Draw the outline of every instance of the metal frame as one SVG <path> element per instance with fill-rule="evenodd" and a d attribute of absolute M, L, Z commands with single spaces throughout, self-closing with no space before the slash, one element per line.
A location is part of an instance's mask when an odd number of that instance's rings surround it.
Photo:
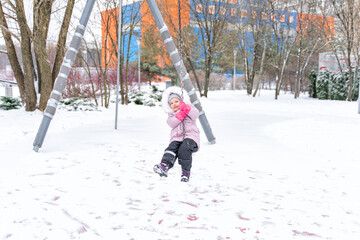
<path fill-rule="evenodd" d="M 62 93 L 65 89 L 68 76 L 74 62 L 84 34 L 88 20 L 92 11 L 95 0 L 88 0 L 83 11 L 82 15 L 71 42 L 70 46 L 66 52 L 65 57 L 61 66 L 60 71 L 55 81 L 54 87 L 52 91 L 46 107 L 42 121 L 33 144 L 33 150 L 38 152 L 42 145 L 51 121 L 55 114 L 57 106 L 61 98 Z M 200 102 L 197 97 L 196 92 L 177 49 L 166 25 L 154 0 L 147 0 L 148 4 L 153 15 L 156 23 L 160 31 L 161 36 L 166 46 L 168 52 L 185 89 L 189 95 L 191 103 L 200 111 L 199 119 L 209 142 L 213 144 L 215 143 L 215 138 Z M 119 6 L 119 20 L 121 13 L 121 9 Z M 116 117 L 115 130 L 117 127 L 117 119 Z M 120 58 L 120 53 L 118 53 L 118 62 Z M 115 103 L 118 104 L 118 97 Z M 120 52 L 120 46 L 118 50 Z M 117 84 L 117 90 L 118 88 L 118 82 Z"/>

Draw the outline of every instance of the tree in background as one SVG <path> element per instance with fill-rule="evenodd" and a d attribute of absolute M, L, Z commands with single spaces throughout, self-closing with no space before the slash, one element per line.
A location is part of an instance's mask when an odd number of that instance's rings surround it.
<path fill-rule="evenodd" d="M 127 48 L 124 52 L 124 56 L 126 52 L 126 57 L 124 57 L 125 61 L 126 70 L 125 71 L 125 76 L 126 96 L 125 101 L 126 105 L 128 103 L 129 85 L 129 79 L 130 57 L 134 55 L 134 52 L 131 52 L 131 42 L 137 42 L 131 40 L 134 38 L 140 37 L 141 33 L 140 32 L 136 32 L 136 29 L 140 29 L 141 17 L 142 19 L 141 5 L 144 2 L 139 2 L 140 4 L 133 5 L 132 7 L 126 6 L 124 10 L 123 10 L 126 15 L 127 22 L 126 26 L 124 30 L 125 33 L 123 37 L 124 41 L 124 45 L 127 45 Z"/>
<path fill-rule="evenodd" d="M 200 37 L 202 54 L 201 56 L 204 60 L 204 64 L 203 68 L 205 73 L 204 88 L 202 95 L 207 97 L 209 88 L 210 75 L 214 67 L 223 54 L 226 47 L 229 44 L 227 36 L 228 27 L 233 20 L 231 14 L 237 14 L 238 8 L 237 1 L 218 1 L 198 0 L 194 0 L 190 7 L 190 12 L 194 18 L 190 24 L 196 29 L 195 31 Z"/>
<path fill-rule="evenodd" d="M 324 24 L 325 22 L 322 16 L 317 14 L 317 10 L 321 5 L 318 1 L 314 0 L 307 1 L 303 0 L 299 0 L 299 4 L 298 9 L 299 9 L 297 21 L 298 21 L 295 48 L 295 56 L 297 60 L 296 67 L 296 75 L 294 93 L 294 98 L 298 98 L 303 87 L 303 81 L 305 73 L 305 69 L 307 68 L 309 61 L 315 52 L 318 52 L 325 47 L 326 43 L 326 36 L 323 32 L 325 28 Z M 330 32 L 326 32 L 327 35 L 331 34 Z M 307 7 L 307 11 L 305 11 L 305 7 Z"/>
<path fill-rule="evenodd" d="M 347 100 L 350 101 L 352 100 L 353 89 L 354 85 L 354 75 L 352 71 L 353 65 L 357 70 L 359 62 L 355 60 L 355 64 L 351 63 L 354 61 L 353 56 L 358 56 L 359 53 L 354 51 L 359 48 L 358 47 L 359 38 L 357 38 L 358 26 L 356 25 L 359 21 L 360 2 L 356 0 L 347 0 L 343 1 L 333 0 L 329 0 L 329 4 L 330 8 L 323 11 L 323 12 L 327 12 L 330 10 L 332 14 L 334 14 L 338 21 L 336 25 L 336 32 L 339 33 L 341 40 L 341 44 L 333 47 L 333 51 L 335 52 L 340 50 L 345 58 L 346 69 L 348 70 L 349 78 L 349 86 Z M 346 74 L 342 73 L 344 80 Z M 338 65 L 341 65 L 340 61 Z M 340 71 L 343 71 L 342 67 Z"/>
<path fill-rule="evenodd" d="M 37 106 L 37 97 L 34 83 L 36 78 L 39 86 L 40 99 L 38 108 L 43 111 L 45 108 L 64 57 L 65 53 L 65 44 L 75 0 L 69 0 L 66 4 L 66 9 L 63 18 L 57 43 L 57 48 L 55 60 L 52 67 L 47 53 L 47 39 L 52 11 L 55 0 L 46 1 L 36 0 L 33 1 L 33 22 L 32 31 L 28 24 L 28 20 L 26 17 L 24 3 L 22 0 L 15 0 L 2 3 L 0 0 L 0 19 L 1 29 L 5 42 L 7 48 L 9 61 L 14 73 L 15 78 L 18 84 L 22 101 L 25 103 L 26 111 L 34 111 Z M 21 51 L 22 61 L 19 63 L 19 58 L 15 50 L 15 41 L 19 42 L 21 46 Z M 14 25 L 17 29 L 10 29 L 8 25 Z M 60 4 L 65 4 L 58 1 L 56 2 Z"/>
<path fill-rule="evenodd" d="M 131 43 L 137 41 L 133 41 L 134 37 L 141 36 L 137 29 L 140 29 L 140 22 L 142 18 L 142 11 L 141 5 L 145 2 L 134 2 L 131 4 L 124 4 L 122 7 L 120 31 L 121 31 L 120 52 L 120 57 L 118 49 L 119 21 L 119 1 L 111 0 L 113 1 L 106 1 L 102 2 L 102 9 L 106 9 L 101 12 L 102 38 L 102 46 L 101 48 L 102 52 L 101 56 L 102 68 L 101 77 L 104 83 L 103 86 L 105 90 L 104 92 L 106 99 L 106 107 L 109 104 L 111 85 L 109 85 L 109 80 L 110 76 L 114 76 L 113 71 L 117 69 L 118 65 L 118 58 L 120 58 L 119 63 L 120 63 L 119 70 L 120 74 L 119 78 L 120 82 L 120 88 L 121 104 L 128 104 L 129 82 L 129 70 L 130 64 L 129 59 L 135 54 L 131 50 Z"/>
<path fill-rule="evenodd" d="M 155 76 L 160 74 L 161 72 L 159 64 L 159 56 L 163 56 L 165 53 L 165 51 L 161 44 L 161 37 L 157 30 L 157 26 L 153 24 L 149 25 L 143 33 L 142 40 L 142 51 L 141 55 L 142 59 L 142 68 L 144 73 L 147 77 L 149 81 L 149 85 L 151 85 L 151 81 Z"/>
<path fill-rule="evenodd" d="M 269 11 L 266 2 L 261 0 L 251 0 L 241 5 L 240 24 L 237 25 L 237 31 L 240 36 L 238 43 L 240 47 L 243 58 L 245 68 L 244 71 L 245 81 L 247 88 L 247 94 L 251 95 L 253 90 L 255 77 L 261 68 L 261 78 L 263 74 L 264 64 L 266 54 L 267 40 L 269 29 L 268 23 L 269 21 Z M 258 90 L 259 84 L 255 84 Z M 261 81 L 258 77 L 258 83 Z"/>
<path fill-rule="evenodd" d="M 97 55 L 90 54 L 91 59 L 97 56 L 101 57 L 99 62 L 100 64 L 95 67 L 99 84 L 100 98 L 102 106 L 108 107 L 110 102 L 110 98 L 111 88 L 109 78 L 109 73 L 112 69 L 116 69 L 117 65 L 116 57 L 117 51 L 117 31 L 118 17 L 116 8 L 118 3 L 115 1 L 109 1 L 105 2 L 97 3 L 98 9 L 104 9 L 101 13 L 101 23 L 102 43 L 100 48 L 94 33 L 92 33 L 93 39 L 93 45 L 97 48 L 97 52 L 101 52 L 101 54 Z"/>
<path fill-rule="evenodd" d="M 272 37 L 270 51 L 271 49 L 271 64 L 275 71 L 275 80 L 276 84 L 275 89 L 275 99 L 278 99 L 283 82 L 284 73 L 290 58 L 290 54 L 293 48 L 296 39 L 290 25 L 295 23 L 291 20 L 291 16 L 286 17 L 285 14 L 281 14 L 281 12 L 275 10 L 281 9 L 281 10 L 286 12 L 290 10 L 290 4 L 286 1 L 282 2 L 282 1 L 269 0 L 268 2 L 270 5 L 270 25 L 272 29 Z"/>
<path fill-rule="evenodd" d="M 198 89 L 201 97 L 202 93 L 203 85 L 200 80 L 197 72 L 200 68 L 200 64 L 201 58 L 200 54 L 201 50 L 200 45 L 200 38 L 195 32 L 194 28 L 192 28 L 189 24 L 190 19 L 188 19 L 186 14 L 190 8 L 189 2 L 180 1 L 180 6 L 181 22 L 181 44 L 182 56 L 184 64 L 188 72 L 192 72 L 193 79 L 191 79 L 195 85 Z M 164 17 L 167 25 L 171 33 L 178 50 L 180 51 L 180 41 L 179 18 L 179 10 L 178 1 L 174 7 L 174 2 L 164 1 L 160 6 L 160 10 Z M 171 70 L 176 74 L 177 74 L 174 66 Z"/>

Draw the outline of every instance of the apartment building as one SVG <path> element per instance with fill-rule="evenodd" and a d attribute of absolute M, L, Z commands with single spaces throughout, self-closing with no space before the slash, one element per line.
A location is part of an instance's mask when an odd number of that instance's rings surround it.
<path fill-rule="evenodd" d="M 298 14 L 298 1 L 291 0 L 287 1 L 283 0 L 274 1 L 273 8 L 269 7 L 268 2 L 263 1 L 245 0 L 215 0 L 211 2 L 199 0 L 181 0 L 181 23 L 182 27 L 189 25 L 196 30 L 198 27 L 195 17 L 213 15 L 222 15 L 227 16 L 228 21 L 232 23 L 228 26 L 242 24 L 246 31 L 251 31 L 250 28 L 246 28 L 246 24 L 251 24 L 251 20 L 258 18 L 265 22 L 272 23 L 276 23 L 279 29 L 288 29 L 291 35 L 295 36 L 299 25 L 299 18 L 304 18 L 309 16 Z M 134 1 L 125 8 L 132 9 L 141 8 L 141 19 L 135 30 L 136 33 L 130 41 L 130 47 L 124 49 L 128 49 L 134 53 L 138 51 L 138 47 L 136 38 L 143 36 L 149 28 L 154 29 L 155 22 L 145 1 Z M 173 29 L 178 27 L 178 0 L 155 0 L 163 12 L 163 17 L 170 30 L 171 34 L 175 35 L 177 31 Z M 109 46 L 109 42 L 106 42 L 106 37 L 103 36 L 103 58 L 111 58 L 112 66 L 116 68 L 116 56 L 109 53 L 114 50 L 114 46 Z M 113 29 L 111 31 L 114 36 L 116 25 L 116 19 L 108 26 L 103 25 L 104 30 L 107 26 Z M 129 11 L 125 11 L 126 16 L 124 21 L 125 25 L 133 20 L 129 15 Z M 113 9 L 101 14 L 112 14 L 117 17 L 117 9 Z M 309 0 L 307 5 L 304 5 L 305 13 L 315 6 L 310 4 Z M 159 58 L 159 66 L 165 61 L 170 61 L 166 57 L 163 59 Z M 131 54 L 130 59 L 131 61 L 136 59 L 136 54 Z M 323 0 L 317 2 L 323 4 Z"/>

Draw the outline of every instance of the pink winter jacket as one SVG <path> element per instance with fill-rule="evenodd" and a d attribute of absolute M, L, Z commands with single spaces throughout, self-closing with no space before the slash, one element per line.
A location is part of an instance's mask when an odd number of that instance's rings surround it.
<path fill-rule="evenodd" d="M 190 111 L 184 119 L 185 120 L 181 121 L 175 117 L 176 113 L 179 111 L 170 113 L 169 112 L 167 121 L 168 125 L 172 128 L 171 132 L 170 136 L 171 134 L 170 142 L 174 141 L 178 141 L 182 142 L 185 138 L 188 138 L 193 140 L 197 143 L 197 147 L 200 148 L 200 132 L 196 124 L 196 119 L 198 118 L 199 114 L 199 110 L 195 107 L 191 105 L 191 109 Z M 184 134 L 184 128 L 185 130 L 185 137 Z"/>

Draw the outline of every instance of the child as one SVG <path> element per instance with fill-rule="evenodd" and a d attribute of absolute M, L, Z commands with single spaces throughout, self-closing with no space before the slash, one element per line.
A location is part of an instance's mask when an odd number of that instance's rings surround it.
<path fill-rule="evenodd" d="M 192 153 L 198 151 L 200 144 L 199 146 L 200 135 L 199 130 L 196 125 L 196 120 L 199 116 L 199 112 L 197 108 L 184 102 L 181 96 L 181 89 L 177 87 L 169 87 L 164 92 L 162 98 L 162 107 L 168 114 L 167 124 L 172 128 L 170 142 L 169 146 L 166 148 L 160 164 L 156 164 L 154 167 L 154 171 L 162 177 L 167 177 L 168 173 L 168 170 L 172 168 L 177 158 L 180 165 L 181 165 L 182 169 L 181 182 L 188 182 L 189 180 L 192 163 Z"/>

